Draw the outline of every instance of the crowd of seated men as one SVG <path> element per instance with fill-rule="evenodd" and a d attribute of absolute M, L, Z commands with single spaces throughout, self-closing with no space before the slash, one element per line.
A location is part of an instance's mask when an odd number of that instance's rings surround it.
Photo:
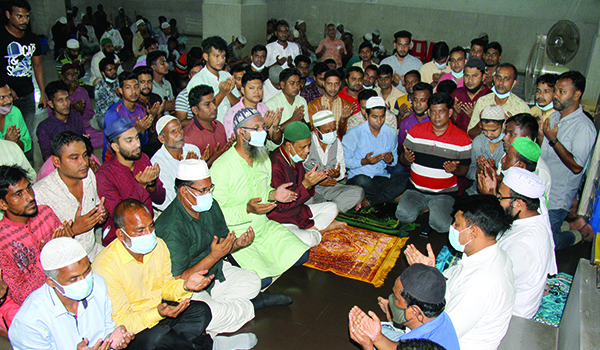
<path fill-rule="evenodd" d="M 364 35 L 354 56 L 353 37 L 342 25 L 328 24 L 318 46 L 308 42 L 306 21 L 298 20 L 292 29 L 286 20 L 269 21 L 266 42 L 254 44 L 248 57 L 241 53 L 248 40 L 240 34 L 229 43 L 218 35 L 207 38 L 186 52 L 175 20 L 160 16 L 157 27 L 140 15 L 133 23 L 122 8 L 111 24 L 101 5 L 80 15 L 75 7 L 52 27 L 58 81 L 45 82 L 39 39 L 29 31 L 31 6 L 24 0 L 9 0 L 6 4 L 0 88 L 0 292 L 1 337 L 16 349 L 250 349 L 258 343 L 255 334 L 219 335 L 238 332 L 262 308 L 292 304 L 292 297 L 264 291 L 292 266 L 302 265 L 325 232 L 347 227 L 334 219 L 338 214 L 397 200 L 395 216 L 402 223 L 414 223 L 424 210 L 429 212 L 425 231 L 446 232 L 452 249 L 463 254 L 458 264 L 440 273 L 435 267 L 435 256 L 429 244 L 425 253 L 409 244 L 404 253 L 410 265 L 395 282 L 391 295 L 377 299 L 386 319 L 354 307 L 349 314 L 350 337 L 365 349 L 395 349 L 407 345 L 449 349 L 497 349 L 513 315 L 532 319 L 540 304 L 548 276 L 557 273 L 554 251 L 592 238 L 592 228 L 582 217 L 566 219 L 577 198 L 597 134 L 593 123 L 580 105 L 587 79 L 576 70 L 537 78 L 536 104 L 531 108 L 513 92 L 517 79 L 517 66 L 502 60 L 502 45 L 485 37 L 472 39 L 468 48 L 436 42 L 430 63 L 411 55 L 412 33 L 403 29 L 384 39 L 378 30 Z M 36 126 L 33 122 L 36 109 L 32 76 L 40 87 L 39 107 L 47 109 L 47 117 Z M 43 163 L 34 168 L 33 148 L 40 148 Z M 382 45 L 392 39 L 391 56 Z"/>

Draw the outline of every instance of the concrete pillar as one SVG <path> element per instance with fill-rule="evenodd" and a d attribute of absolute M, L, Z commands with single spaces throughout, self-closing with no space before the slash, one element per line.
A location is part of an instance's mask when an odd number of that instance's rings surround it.
<path fill-rule="evenodd" d="M 599 25 L 591 43 L 591 51 L 587 67 L 587 70 L 584 74 L 586 77 L 587 86 L 583 98 L 587 103 L 587 99 L 592 104 L 600 101 L 600 76 L 598 73 L 600 70 L 600 22 Z M 600 112 L 599 108 L 600 104 L 596 106 L 596 114 Z"/>

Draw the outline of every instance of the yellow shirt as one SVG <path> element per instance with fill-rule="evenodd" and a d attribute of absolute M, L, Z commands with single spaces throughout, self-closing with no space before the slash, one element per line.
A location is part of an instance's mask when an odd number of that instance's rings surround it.
<path fill-rule="evenodd" d="M 421 77 L 421 81 L 430 84 L 433 82 L 433 74 L 437 73 L 441 75 L 451 72 L 451 68 L 448 64 L 443 70 L 439 70 L 435 65 L 433 60 L 427 63 L 426 63 L 421 67 L 420 71 Z"/>
<path fill-rule="evenodd" d="M 531 113 L 534 117 L 539 118 L 537 117 L 541 118 L 541 119 L 543 123 L 550 115 L 556 111 L 554 108 L 550 108 L 550 109 L 546 111 L 542 111 L 537 105 L 533 105 L 535 106 L 531 107 Z"/>
<path fill-rule="evenodd" d="M 113 310 L 112 317 L 116 324 L 125 326 L 128 331 L 135 333 L 154 326 L 164 318 L 158 312 L 157 306 L 164 300 L 179 301 L 192 296 L 192 292 L 186 292 L 183 287 L 185 281 L 181 279 L 174 279 L 171 272 L 171 265 L 170 254 L 163 239 L 157 238 L 157 244 L 153 251 L 145 255 L 141 263 L 135 260 L 120 240 L 115 239 L 95 257 L 92 267 L 93 271 L 103 277 L 107 284 L 108 293 L 112 303 Z"/>
<path fill-rule="evenodd" d="M 389 110 L 395 115 L 397 115 L 399 110 L 395 109 L 395 104 L 398 99 L 407 94 L 403 92 L 395 87 L 392 86 L 392 89 L 388 96 L 385 98 L 385 102 L 388 107 L 389 105 Z M 382 93 L 381 88 L 378 87 L 374 89 L 380 97 L 384 97 Z"/>

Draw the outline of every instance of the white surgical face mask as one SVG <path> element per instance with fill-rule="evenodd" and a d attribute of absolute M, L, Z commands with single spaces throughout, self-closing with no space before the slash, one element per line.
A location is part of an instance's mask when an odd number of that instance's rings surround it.
<path fill-rule="evenodd" d="M 139 254 L 147 254 L 151 252 L 155 247 L 157 243 L 156 235 L 154 230 L 151 233 L 140 236 L 130 237 L 123 229 L 123 233 L 131 240 L 129 245 L 126 244 L 127 247 L 131 252 Z"/>
<path fill-rule="evenodd" d="M 255 70 L 259 71 L 263 69 L 264 65 L 263 63 L 263 66 L 259 67 L 254 64 L 254 62 L 252 62 L 251 64 L 251 68 L 252 66 Z"/>
<path fill-rule="evenodd" d="M 460 79 L 462 78 L 464 74 L 464 70 L 462 71 L 461 71 L 457 73 L 453 71 L 452 70 L 452 75 L 453 75 L 455 79 Z"/>
<path fill-rule="evenodd" d="M 460 244 L 459 235 L 466 230 L 472 227 L 473 226 L 470 226 L 466 228 L 461 231 L 459 231 L 451 225 L 449 231 L 449 241 L 452 247 L 456 250 L 460 252 L 464 252 L 466 245 L 467 245 L 472 241 L 470 240 L 464 244 Z"/>
<path fill-rule="evenodd" d="M 493 93 L 500 99 L 504 99 L 509 97 L 511 95 L 511 91 L 508 92 L 504 94 L 501 94 L 496 91 L 496 87 L 494 86 L 492 89 Z"/>
<path fill-rule="evenodd" d="M 447 62 L 443 64 L 438 64 L 434 59 L 434 64 L 438 70 L 442 70 L 446 68 L 447 66 Z"/>
<path fill-rule="evenodd" d="M 326 144 L 329 145 L 333 144 L 335 141 L 337 137 L 337 132 L 335 131 L 323 134 L 317 129 L 317 130 L 321 136 L 321 141 Z"/>
<path fill-rule="evenodd" d="M 93 276 L 91 271 L 85 278 L 76 282 L 64 286 L 60 284 L 54 280 L 55 283 L 60 286 L 63 290 L 62 292 L 57 289 L 59 293 L 70 299 L 79 301 L 84 299 L 88 297 L 91 293 L 93 288 Z"/>
<path fill-rule="evenodd" d="M 542 110 L 542 111 L 546 111 L 553 108 L 553 102 L 551 102 L 547 105 L 543 107 L 541 106 L 536 102 L 536 106 Z"/>

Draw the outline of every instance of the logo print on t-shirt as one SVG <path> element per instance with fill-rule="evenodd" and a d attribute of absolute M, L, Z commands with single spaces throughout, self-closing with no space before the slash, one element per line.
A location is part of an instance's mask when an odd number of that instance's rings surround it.
<path fill-rule="evenodd" d="M 36 48 L 35 43 L 31 43 L 28 45 L 24 46 L 17 42 L 14 41 L 7 45 L 7 56 L 4 57 L 8 59 L 7 70 L 7 75 L 14 77 L 32 77 L 32 70 L 31 59 Z"/>

